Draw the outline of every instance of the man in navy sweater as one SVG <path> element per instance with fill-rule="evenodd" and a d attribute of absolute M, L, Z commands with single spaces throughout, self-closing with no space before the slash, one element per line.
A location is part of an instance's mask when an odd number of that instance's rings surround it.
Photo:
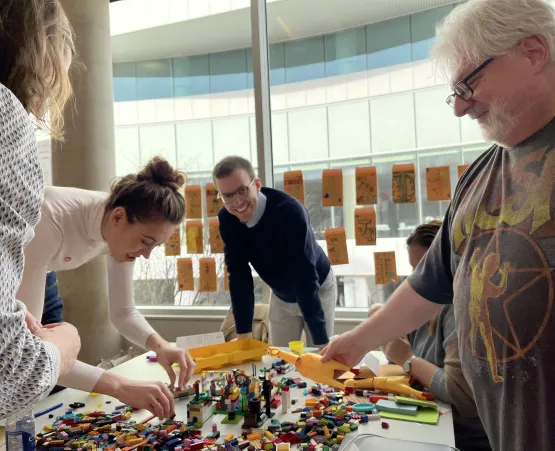
<path fill-rule="evenodd" d="M 231 156 L 223 159 L 213 169 L 213 179 L 225 207 L 219 213 L 220 233 L 224 243 L 225 260 L 229 274 L 229 282 L 232 306 L 238 339 L 251 338 L 254 303 L 253 280 L 249 263 L 272 291 L 269 316 L 270 324 L 270 342 L 276 346 L 287 346 L 290 341 L 300 340 L 304 328 L 308 346 L 323 347 L 328 342 L 333 330 L 337 293 L 336 280 L 327 257 L 314 238 L 307 210 L 294 198 L 280 191 L 269 188 L 261 188 L 261 181 L 256 177 L 251 163 L 243 158 Z"/>

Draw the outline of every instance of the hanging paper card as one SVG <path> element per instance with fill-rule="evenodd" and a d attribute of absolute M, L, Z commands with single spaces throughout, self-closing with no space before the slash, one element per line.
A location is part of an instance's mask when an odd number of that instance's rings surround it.
<path fill-rule="evenodd" d="M 178 258 L 177 261 L 177 269 L 178 291 L 194 291 L 193 263 L 191 258 Z"/>
<path fill-rule="evenodd" d="M 355 233 L 356 245 L 376 245 L 376 213 L 374 207 L 367 207 L 365 208 L 359 208 L 354 210 L 355 222 Z"/>
<path fill-rule="evenodd" d="M 305 197 L 303 177 L 302 171 L 292 171 L 284 173 L 284 192 L 299 200 L 303 204 L 305 204 Z"/>
<path fill-rule="evenodd" d="M 209 217 L 213 217 L 217 216 L 219 211 L 223 205 L 223 202 L 218 198 L 217 194 L 218 194 L 214 184 L 212 183 L 207 183 L 205 187 L 206 194 L 207 216 Z"/>
<path fill-rule="evenodd" d="M 173 233 L 165 244 L 165 256 L 179 256 L 181 251 L 180 227 Z"/>
<path fill-rule="evenodd" d="M 356 201 L 357 205 L 368 205 L 377 204 L 377 178 L 376 167 L 361 167 L 356 169 Z"/>
<path fill-rule="evenodd" d="M 224 289 L 228 291 L 229 291 L 229 274 L 227 270 L 227 266 L 224 262 Z"/>
<path fill-rule="evenodd" d="M 199 258 L 199 270 L 200 274 L 199 291 L 202 292 L 213 292 L 217 291 L 217 285 L 216 266 L 214 258 Z"/>
<path fill-rule="evenodd" d="M 186 233 L 187 249 L 187 253 L 192 254 L 203 254 L 203 229 L 202 222 L 197 220 L 196 220 L 186 222 Z"/>
<path fill-rule="evenodd" d="M 326 229 L 325 233 L 326 243 L 327 243 L 328 257 L 332 265 L 340 265 L 349 263 L 346 240 L 346 235 L 344 227 L 334 228 Z"/>
<path fill-rule="evenodd" d="M 394 203 L 416 203 L 416 196 L 415 173 L 414 164 L 410 163 L 411 164 L 397 164 L 393 165 L 393 178 L 392 182 L 393 200 Z"/>
<path fill-rule="evenodd" d="M 374 252 L 374 258 L 376 278 L 375 282 L 377 285 L 381 284 L 385 284 L 398 283 L 398 277 L 396 267 L 396 263 L 395 252 Z"/>
<path fill-rule="evenodd" d="M 209 233 L 210 251 L 212 254 L 223 253 L 224 251 L 224 246 L 223 241 L 220 234 L 219 227 L 219 222 L 217 219 L 209 221 Z"/>
<path fill-rule="evenodd" d="M 451 200 L 450 166 L 443 166 L 441 167 L 436 167 L 426 168 L 426 178 L 427 200 L 432 201 Z"/>
<path fill-rule="evenodd" d="M 186 219 L 202 219 L 202 204 L 201 185 L 193 185 L 185 187 L 186 211 Z"/>
<path fill-rule="evenodd" d="M 469 166 L 469 164 L 464 164 L 466 165 L 458 165 L 457 168 L 458 174 L 458 178 L 460 179 L 465 171 Z"/>
<path fill-rule="evenodd" d="M 330 170 L 324 170 L 323 173 L 322 196 L 322 206 L 343 206 L 343 184 L 342 169 L 332 169 Z"/>

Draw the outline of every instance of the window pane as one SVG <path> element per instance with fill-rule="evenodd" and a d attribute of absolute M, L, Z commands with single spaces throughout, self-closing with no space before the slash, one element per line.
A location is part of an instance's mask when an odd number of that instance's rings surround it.
<path fill-rule="evenodd" d="M 144 165 L 155 156 L 160 156 L 168 160 L 172 165 L 176 166 L 175 125 L 172 124 L 166 125 L 144 126 L 139 128 L 139 134 L 141 154 L 141 164 Z"/>
<path fill-rule="evenodd" d="M 223 52 L 209 55 L 210 79 L 210 93 L 220 93 L 247 89 L 247 71 L 246 50 L 238 50 L 236 51 Z"/>
<path fill-rule="evenodd" d="M 398 95 L 386 96 L 370 100 L 371 111 L 370 115 L 371 123 L 372 149 L 374 153 L 389 151 L 408 149 L 412 149 L 416 147 L 414 98 L 412 93 Z"/>
<path fill-rule="evenodd" d="M 410 16 L 412 51 L 412 61 L 423 60 L 429 58 L 429 53 L 434 41 L 436 25 L 453 10 L 453 5 L 447 5 L 447 6 L 436 8 L 426 11 L 414 14 Z"/>
<path fill-rule="evenodd" d="M 211 171 L 214 164 L 212 138 L 212 126 L 210 121 L 199 121 L 176 125 L 177 153 L 178 168 L 188 171 L 193 171 L 204 170 Z"/>
<path fill-rule="evenodd" d="M 460 124 L 459 120 L 453 113 L 452 109 L 446 105 L 445 100 L 449 92 L 446 86 L 433 89 L 415 92 L 416 124 L 416 128 L 417 144 L 419 148 L 445 145 L 449 145 L 460 142 Z"/>
<path fill-rule="evenodd" d="M 324 36 L 325 46 L 325 68 L 327 77 L 357 72 L 366 70 L 366 39 L 365 26 L 352 29 Z"/>
<path fill-rule="evenodd" d="M 138 127 L 129 127 L 125 128 L 115 128 L 116 176 L 122 176 L 131 173 L 137 172 L 141 167 L 139 136 L 139 132 Z"/>
<path fill-rule="evenodd" d="M 315 160 L 325 160 L 329 158 L 327 134 L 327 118 L 326 107 L 293 111 L 289 111 L 288 116 L 289 146 L 291 162 L 299 162 Z"/>
<path fill-rule="evenodd" d="M 234 155 L 243 157 L 247 159 L 251 159 L 250 147 L 249 117 L 236 118 L 217 120 L 213 120 L 213 132 L 215 163 L 227 156 Z"/>
<path fill-rule="evenodd" d="M 137 65 L 138 100 L 160 99 L 172 97 L 172 85 L 171 60 L 165 59 L 163 60 L 158 60 L 138 62 Z"/>
<path fill-rule="evenodd" d="M 369 70 L 400 64 L 411 62 L 410 33 L 409 15 L 391 20 L 371 24 L 366 27 L 367 49 L 368 56 L 367 65 Z"/>
<path fill-rule="evenodd" d="M 322 36 L 312 38 L 285 42 L 285 56 L 286 78 L 286 83 L 292 83 L 321 78 L 325 77 L 324 50 L 324 40 Z"/>
<path fill-rule="evenodd" d="M 369 106 L 368 101 L 357 102 L 340 104 L 328 107 L 330 157 L 333 158 L 370 154 L 370 127 Z"/>
<path fill-rule="evenodd" d="M 195 56 L 176 58 L 173 61 L 173 76 L 175 97 L 180 97 L 207 94 L 210 92 L 209 65 L 208 55 Z"/>
<path fill-rule="evenodd" d="M 479 124 L 476 120 L 472 120 L 470 117 L 466 115 L 460 118 L 461 124 L 461 142 L 465 143 L 468 142 L 484 141 L 483 133 Z"/>
<path fill-rule="evenodd" d="M 137 88 L 136 67 L 135 63 L 113 63 L 113 77 L 114 100 L 115 102 L 128 101 L 133 101 L 137 100 Z"/>

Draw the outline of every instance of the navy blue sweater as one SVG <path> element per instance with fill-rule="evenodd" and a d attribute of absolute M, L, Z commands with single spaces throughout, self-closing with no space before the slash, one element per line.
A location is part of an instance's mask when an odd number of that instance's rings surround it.
<path fill-rule="evenodd" d="M 223 207 L 219 213 L 220 233 L 224 243 L 225 260 L 229 274 L 229 282 L 232 306 L 238 335 L 251 332 L 254 307 L 253 281 L 249 262 L 265 283 L 267 283 L 278 298 L 288 303 L 298 303 L 316 345 L 328 343 L 325 317 L 319 297 L 319 289 L 330 272 L 330 262 L 320 246 L 316 242 L 311 227 L 308 212 L 301 203 L 291 196 L 280 191 L 268 188 L 262 188 L 262 192 L 267 198 L 265 210 L 259 222 L 253 227 L 248 227 Z"/>

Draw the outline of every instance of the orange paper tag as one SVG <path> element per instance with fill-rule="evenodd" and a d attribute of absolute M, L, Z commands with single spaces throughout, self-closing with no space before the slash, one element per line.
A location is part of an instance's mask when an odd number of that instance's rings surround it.
<path fill-rule="evenodd" d="M 450 170 L 449 166 L 443 166 L 439 167 L 426 168 L 426 178 L 427 200 L 432 201 L 451 200 L 451 191 Z"/>
<path fill-rule="evenodd" d="M 223 202 L 218 198 L 217 194 L 218 194 L 214 184 L 212 183 L 207 183 L 205 187 L 206 193 L 207 217 L 213 217 L 217 216 L 219 211 L 223 205 Z"/>
<path fill-rule="evenodd" d="M 181 247 L 180 226 L 170 237 L 165 244 L 165 256 L 179 256 L 181 252 Z"/>
<path fill-rule="evenodd" d="M 203 254 L 203 226 L 201 221 L 196 220 L 186 222 L 186 231 L 187 253 L 192 254 Z"/>
<path fill-rule="evenodd" d="M 365 208 L 359 208 L 354 210 L 355 222 L 355 231 L 356 245 L 376 245 L 376 213 L 374 207 L 367 207 Z"/>
<path fill-rule="evenodd" d="M 227 266 L 224 262 L 224 289 L 228 291 L 229 291 L 229 274 L 227 270 Z"/>
<path fill-rule="evenodd" d="M 469 164 L 465 164 L 463 165 L 458 165 L 457 167 L 458 175 L 459 179 L 460 179 L 465 171 L 469 166 Z"/>
<path fill-rule="evenodd" d="M 177 261 L 177 269 L 178 291 L 194 291 L 193 263 L 191 258 L 178 258 Z"/>
<path fill-rule="evenodd" d="M 219 227 L 219 222 L 217 219 L 209 221 L 209 233 L 210 251 L 212 254 L 223 253 L 224 251 L 224 246 L 223 241 L 220 234 Z"/>
<path fill-rule="evenodd" d="M 326 228 L 325 235 L 327 245 L 328 255 L 331 265 L 340 265 L 349 263 L 347 248 L 345 228 L 340 227 L 327 229 Z"/>
<path fill-rule="evenodd" d="M 186 219 L 202 219 L 202 204 L 201 185 L 193 185 L 185 187 L 186 211 Z"/>
<path fill-rule="evenodd" d="M 215 259 L 210 257 L 211 258 L 199 258 L 199 270 L 200 274 L 199 291 L 202 292 L 213 292 L 217 291 L 217 285 L 216 266 Z"/>
<path fill-rule="evenodd" d="M 299 200 L 303 204 L 305 204 L 305 197 L 303 177 L 302 171 L 292 171 L 284 173 L 284 192 Z"/>
<path fill-rule="evenodd" d="M 410 163 L 411 164 L 397 164 L 393 165 L 393 176 L 392 181 L 393 201 L 395 203 L 416 203 L 416 197 L 415 172 L 414 164 Z"/>
<path fill-rule="evenodd" d="M 377 285 L 381 284 L 385 284 L 398 283 L 398 279 L 396 267 L 396 263 L 395 252 L 374 252 L 374 258 L 376 278 L 375 282 Z"/>
<path fill-rule="evenodd" d="M 377 204 L 377 176 L 376 167 L 366 167 L 356 168 L 356 205 L 368 205 Z"/>
<path fill-rule="evenodd" d="M 324 170 L 323 173 L 322 196 L 322 205 L 327 207 L 330 206 L 343 206 L 343 184 L 342 169 L 331 169 L 329 170 Z"/>

